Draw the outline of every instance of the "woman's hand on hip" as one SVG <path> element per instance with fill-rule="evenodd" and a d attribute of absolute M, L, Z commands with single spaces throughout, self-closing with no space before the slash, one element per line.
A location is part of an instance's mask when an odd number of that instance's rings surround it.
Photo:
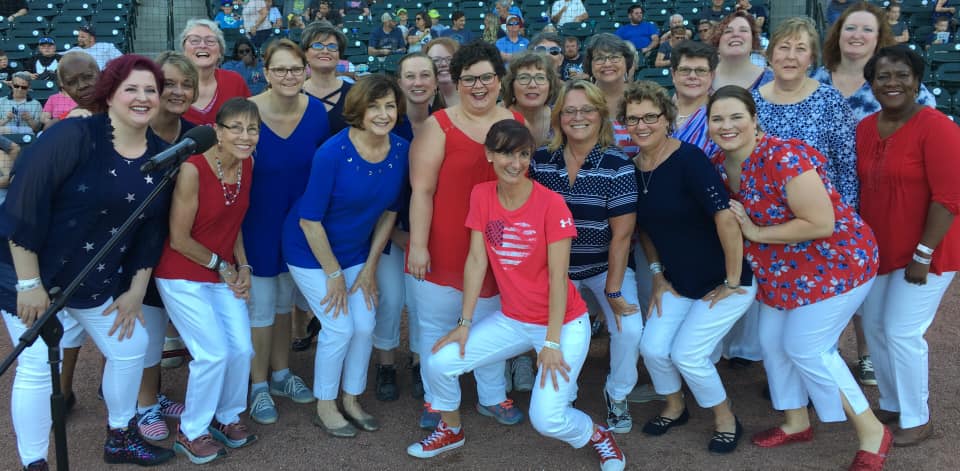
<path fill-rule="evenodd" d="M 326 294 L 319 304 L 326 306 L 324 313 L 332 313 L 333 318 L 337 318 L 341 311 L 344 315 L 348 315 L 347 300 L 347 293 L 344 276 L 343 275 L 333 278 L 328 277 L 326 280 Z"/>
<path fill-rule="evenodd" d="M 362 292 L 367 309 L 372 311 L 377 307 L 379 296 L 376 278 L 375 270 L 370 264 L 366 264 L 357 277 L 349 291 L 348 295 L 354 294 L 358 289 Z"/>
<path fill-rule="evenodd" d="M 130 291 L 126 291 L 115 299 L 113 303 L 109 305 L 103 313 L 105 317 L 116 311 L 117 313 L 116 318 L 111 328 L 108 332 L 108 336 L 112 336 L 114 333 L 119 331 L 118 336 L 119 341 L 132 337 L 136 326 L 136 321 L 139 320 L 141 325 L 145 327 L 145 323 L 142 312 L 142 303 L 143 299 L 141 294 L 137 294 Z"/>
<path fill-rule="evenodd" d="M 551 379 L 555 391 L 559 391 L 559 384 L 557 376 L 558 373 L 565 381 L 570 382 L 568 373 L 572 369 L 564 360 L 562 351 L 560 350 L 544 346 L 540 351 L 538 355 L 537 365 L 541 375 L 540 388 L 543 389 L 546 385 L 548 374 Z"/>

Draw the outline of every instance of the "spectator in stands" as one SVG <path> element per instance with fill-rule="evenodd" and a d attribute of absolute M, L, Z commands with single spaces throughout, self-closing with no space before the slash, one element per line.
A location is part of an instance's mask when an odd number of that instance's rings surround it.
<path fill-rule="evenodd" d="M 542 54 L 524 52 L 516 55 L 510 65 L 504 83 L 503 102 L 510 110 L 521 114 L 534 139 L 537 148 L 548 143 L 554 132 L 551 126 L 551 108 L 560 90 L 561 82 L 551 60 Z"/>
<path fill-rule="evenodd" d="M 517 16 L 523 20 L 523 17 L 520 8 L 513 4 L 513 0 L 497 0 L 491 13 L 495 13 L 499 20 L 500 28 L 505 34 L 506 30 L 506 26 L 507 18 L 511 15 Z"/>
<path fill-rule="evenodd" d="M 927 50 L 932 45 L 946 44 L 950 42 L 952 33 L 949 31 L 950 19 L 945 17 L 940 17 L 935 20 L 934 29 L 922 42 Z"/>
<path fill-rule="evenodd" d="M 726 85 L 736 85 L 749 90 L 753 90 L 773 79 L 773 74 L 768 70 L 751 62 L 752 51 L 760 49 L 760 30 L 757 26 L 752 15 L 744 11 L 735 11 L 723 19 L 716 27 L 711 35 L 711 44 L 717 48 L 720 61 L 717 68 L 712 89 L 718 89 Z M 767 51 L 772 50 L 772 45 Z"/>
<path fill-rule="evenodd" d="M 19 17 L 28 14 L 28 6 L 26 0 L 5 0 L 0 3 L 0 18 L 4 18 L 7 22 L 12 23 Z"/>
<path fill-rule="evenodd" d="M 224 70 L 234 71 L 242 76 L 251 94 L 254 95 L 261 93 L 266 87 L 267 83 L 262 60 L 258 57 L 256 48 L 248 38 L 242 37 L 235 42 L 232 54 L 229 61 L 225 62 L 222 66 Z"/>
<path fill-rule="evenodd" d="M 500 52 L 505 64 L 508 64 L 512 57 L 518 53 L 525 51 L 529 45 L 529 40 L 520 35 L 523 25 L 522 21 L 519 17 L 511 15 L 508 19 L 507 26 L 507 34 L 496 41 L 496 46 Z"/>
<path fill-rule="evenodd" d="M 528 49 L 548 56 L 554 64 L 559 73 L 563 60 L 563 53 L 562 42 L 559 35 L 555 32 L 547 32 L 543 31 L 533 37 L 528 47 Z"/>
<path fill-rule="evenodd" d="M 275 28 L 284 29 L 283 16 L 278 7 L 274 5 L 273 0 L 264 0 L 268 11 L 267 21 L 271 24 L 271 28 L 277 29 Z"/>
<path fill-rule="evenodd" d="M 668 67 L 671 63 L 671 57 L 674 47 L 681 42 L 686 40 L 686 28 L 681 24 L 676 26 L 672 26 L 669 37 L 661 42 L 658 48 L 654 63 L 654 67 Z"/>
<path fill-rule="evenodd" d="M 100 71 L 93 57 L 83 52 L 69 52 L 64 54 L 57 71 L 57 82 L 61 91 L 49 97 L 44 105 L 41 119 L 44 131 L 71 114 L 80 114 L 89 115 L 93 107 L 93 94 L 96 83 L 100 75 Z M 64 352 L 65 360 L 67 356 L 65 348 Z M 64 368 L 68 368 L 65 363 Z"/>
<path fill-rule="evenodd" d="M 247 0 L 242 9 L 243 26 L 247 35 L 252 41 L 256 47 L 260 47 L 272 33 L 272 26 L 269 20 L 269 8 L 265 0 Z"/>
<path fill-rule="evenodd" d="M 317 11 L 314 17 L 315 21 L 325 20 L 338 27 L 343 25 L 343 16 L 340 11 L 332 8 L 332 0 L 320 0 Z"/>
<path fill-rule="evenodd" d="M 439 91 L 447 107 L 455 105 L 461 101 L 456 82 L 452 77 L 450 69 L 451 63 L 453 56 L 459 48 L 459 43 L 449 38 L 436 38 L 426 45 L 424 49 L 426 53 L 438 68 L 438 76 Z"/>
<path fill-rule="evenodd" d="M 470 42 L 475 38 L 475 34 L 466 28 L 466 17 L 463 11 L 453 11 L 451 18 L 451 27 L 443 31 L 440 36 L 443 37 L 448 37 L 454 40 L 462 46 Z"/>
<path fill-rule="evenodd" d="M 308 66 L 311 72 L 303 87 L 304 92 L 322 102 L 327 113 L 329 128 L 329 135 L 335 134 L 348 126 L 343 117 L 343 109 L 347 93 L 352 84 L 337 76 L 337 67 L 346 46 L 346 38 L 340 30 L 325 22 L 314 22 L 307 26 L 303 32 L 300 46 L 306 55 Z"/>
<path fill-rule="evenodd" d="M 42 125 L 41 119 L 42 107 L 38 101 L 29 97 L 31 74 L 22 71 L 14 74 L 11 83 L 11 96 L 0 98 L 0 134 L 27 134 L 32 135 L 41 129 Z"/>
<path fill-rule="evenodd" d="M 9 58 L 4 50 L 0 49 L 0 82 L 8 86 L 9 86 L 12 75 L 20 69 L 12 67 Z"/>
<path fill-rule="evenodd" d="M 593 37 L 588 44 L 584 60 L 584 72 L 589 75 L 604 94 L 608 110 L 606 114 L 612 122 L 615 142 L 630 158 L 637 153 L 638 149 L 633 142 L 626 127 L 616 120 L 618 106 L 630 77 L 628 72 L 635 64 L 636 56 L 626 41 L 608 33 L 602 33 Z"/>
<path fill-rule="evenodd" d="M 356 21 L 359 16 L 369 17 L 371 13 L 370 12 L 369 5 L 367 0 L 344 0 L 340 9 L 340 13 L 344 18 L 349 17 L 351 21 Z"/>
<path fill-rule="evenodd" d="M 684 32 L 682 39 L 691 39 L 693 35 L 692 31 L 686 27 L 683 16 L 679 14 L 674 14 L 669 17 L 669 28 L 664 33 L 660 35 L 660 40 L 661 44 L 673 37 L 672 34 L 673 29 L 679 26 L 683 28 Z"/>
<path fill-rule="evenodd" d="M 492 14 L 487 14 L 484 18 L 483 24 L 484 22 L 481 38 L 484 41 L 491 44 L 495 44 L 498 39 L 505 37 L 506 33 L 500 27 L 498 15 Z"/>
<path fill-rule="evenodd" d="M 711 44 L 713 43 L 712 38 L 716 31 L 717 23 L 716 24 L 707 19 L 700 19 L 697 26 L 697 40 L 704 43 Z"/>
<path fill-rule="evenodd" d="M 892 1 L 886 8 L 886 12 L 885 19 L 897 44 L 903 44 L 909 43 L 910 39 L 910 32 L 906 22 L 901 19 L 901 4 Z"/>
<path fill-rule="evenodd" d="M 956 13 L 956 7 L 951 7 L 947 6 L 950 0 L 937 0 L 933 9 L 932 18 L 934 24 L 942 18 L 948 19 L 948 25 L 954 22 L 954 17 Z"/>
<path fill-rule="evenodd" d="M 581 22 L 589 18 L 589 16 L 581 0 L 556 0 L 551 7 L 550 18 L 552 23 L 558 26 L 573 22 Z"/>
<path fill-rule="evenodd" d="M 430 27 L 432 21 L 429 15 L 426 11 L 416 12 L 414 26 L 410 28 L 407 37 L 408 52 L 421 52 L 424 46 L 432 40 Z"/>
<path fill-rule="evenodd" d="M 741 11 L 745 11 L 752 15 L 758 27 L 762 31 L 766 23 L 768 15 L 766 8 L 761 5 L 752 5 L 751 0 L 736 0 L 736 10 Z"/>
<path fill-rule="evenodd" d="M 225 42 L 223 34 L 215 22 L 207 19 L 194 18 L 187 21 L 186 25 L 179 37 L 179 44 L 187 58 L 193 62 L 199 72 L 199 90 L 197 100 L 188 112 L 184 114 L 184 118 L 197 125 L 207 125 L 214 124 L 216 114 L 222 104 L 231 97 L 250 97 L 250 92 L 243 78 L 238 73 L 219 68 L 225 53 Z"/>
<path fill-rule="evenodd" d="M 221 11 L 217 13 L 214 19 L 218 24 L 221 30 L 232 29 L 239 29 L 242 25 L 242 16 L 235 12 L 234 7 L 233 0 L 222 0 Z"/>
<path fill-rule="evenodd" d="M 714 75 L 719 60 L 715 47 L 701 42 L 683 41 L 673 50 L 670 61 L 671 75 L 675 90 L 674 101 L 677 108 L 676 119 L 673 124 L 672 136 L 677 139 L 699 147 L 708 156 L 713 155 L 718 149 L 708 134 L 708 123 L 706 107 Z"/>
<path fill-rule="evenodd" d="M 38 54 L 34 57 L 25 61 L 23 70 L 30 73 L 32 80 L 54 80 L 56 76 L 56 71 L 60 60 L 62 56 L 56 52 L 56 48 L 55 41 L 49 37 L 41 37 L 38 41 Z"/>
<path fill-rule="evenodd" d="M 408 23 L 409 18 L 407 9 L 403 8 L 398 8 L 394 15 L 394 19 L 397 29 L 398 27 L 405 38 L 408 34 L 410 26 Z"/>
<path fill-rule="evenodd" d="M 725 4 L 726 0 L 711 0 L 711 4 L 710 7 L 703 10 L 701 18 L 719 22 L 722 20 L 734 10 Z"/>
<path fill-rule="evenodd" d="M 659 32 L 657 26 L 650 22 L 643 21 L 644 7 L 640 4 L 632 4 L 628 9 L 628 14 L 629 24 L 625 24 L 619 27 L 615 32 L 616 36 L 626 41 L 631 42 L 639 53 L 645 57 L 651 53 L 659 45 Z M 612 112 L 611 116 L 617 115 Z"/>
<path fill-rule="evenodd" d="M 575 36 L 568 36 L 563 39 L 563 61 L 560 67 L 560 77 L 563 82 L 571 79 L 585 79 L 589 77 L 583 71 L 583 58 L 580 49 L 580 40 Z"/>
<path fill-rule="evenodd" d="M 99 42 L 97 40 L 95 30 L 93 24 L 87 24 L 79 27 L 77 38 L 77 46 L 67 51 L 82 51 L 87 53 L 94 57 L 100 70 L 104 70 L 109 61 L 121 56 L 123 54 L 113 43 Z"/>
<path fill-rule="evenodd" d="M 431 20 L 430 31 L 431 29 L 431 36 L 436 39 L 442 36 L 442 32 L 450 28 L 445 25 L 441 24 L 442 19 L 440 13 L 435 9 L 431 9 L 428 11 L 428 15 Z"/>
<path fill-rule="evenodd" d="M 830 0 L 827 6 L 826 17 L 828 25 L 832 25 L 849 5 L 849 0 Z"/>
<path fill-rule="evenodd" d="M 375 56 L 387 56 L 393 54 L 402 54 L 406 52 L 406 40 L 400 30 L 395 27 L 393 16 L 386 12 L 381 15 L 381 27 L 373 29 L 370 34 L 367 49 L 369 54 Z"/>
<path fill-rule="evenodd" d="M 0 205 L 5 201 L 8 187 L 10 183 L 12 170 L 20 151 L 20 146 L 6 137 L 0 136 Z"/>

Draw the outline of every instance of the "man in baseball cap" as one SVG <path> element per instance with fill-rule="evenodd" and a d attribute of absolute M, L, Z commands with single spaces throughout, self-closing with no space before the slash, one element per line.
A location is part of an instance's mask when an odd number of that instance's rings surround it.
<path fill-rule="evenodd" d="M 386 12 L 381 15 L 381 20 L 382 26 L 371 31 L 368 46 L 368 54 L 374 56 L 387 56 L 391 54 L 401 54 L 406 52 L 406 45 L 404 37 L 399 29 L 395 27 L 393 16 L 390 13 Z"/>
<path fill-rule="evenodd" d="M 94 57 L 100 70 L 104 69 L 109 61 L 123 55 L 123 53 L 112 43 L 101 43 L 97 42 L 96 32 L 93 26 L 89 24 L 85 24 L 78 29 L 77 45 L 68 52 L 75 51 L 80 51 L 85 52 Z"/>

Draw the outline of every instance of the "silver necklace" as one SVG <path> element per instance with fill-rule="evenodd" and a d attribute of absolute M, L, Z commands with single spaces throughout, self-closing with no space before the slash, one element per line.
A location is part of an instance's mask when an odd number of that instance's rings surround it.
<path fill-rule="evenodd" d="M 236 188 L 234 192 L 229 191 L 225 183 L 221 161 L 219 157 L 216 157 L 217 171 L 218 180 L 219 180 L 225 200 L 226 206 L 230 206 L 237 202 L 241 192 L 242 162 L 238 162 L 237 173 L 237 179 Z"/>
<path fill-rule="evenodd" d="M 640 169 L 640 178 L 643 189 L 642 190 L 643 194 L 647 195 L 648 191 L 649 185 L 652 181 L 653 174 L 656 169 L 656 167 L 649 172 L 649 178 L 644 178 L 644 172 Z"/>

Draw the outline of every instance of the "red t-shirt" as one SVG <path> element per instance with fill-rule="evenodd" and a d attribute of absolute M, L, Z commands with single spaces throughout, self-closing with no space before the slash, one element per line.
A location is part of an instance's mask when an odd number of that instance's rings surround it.
<path fill-rule="evenodd" d="M 199 177 L 198 206 L 190 236 L 197 242 L 219 255 L 230 263 L 235 263 L 234 247 L 244 217 L 249 204 L 253 158 L 247 158 L 241 161 L 240 195 L 236 202 L 228 206 L 221 184 L 215 172 L 201 153 L 190 157 L 186 162 L 198 168 Z M 216 283 L 221 281 L 218 273 L 190 260 L 181 253 L 171 249 L 169 238 L 166 242 L 159 262 L 154 272 L 155 278 L 176 279 Z M 231 194 L 236 189 L 236 185 L 226 185 Z"/>
<path fill-rule="evenodd" d="M 200 109 L 193 105 L 183 114 L 183 118 L 196 125 L 207 125 L 214 124 L 216 115 L 223 103 L 231 98 L 238 97 L 249 98 L 251 94 L 242 76 L 235 72 L 218 68 L 214 72 L 215 79 L 217 83 L 217 86 L 214 97 L 205 108 Z"/>
<path fill-rule="evenodd" d="M 921 238 L 931 202 L 939 203 L 956 216 L 960 211 L 960 162 L 955 154 L 960 147 L 960 130 L 954 122 L 933 108 L 924 107 L 899 129 L 885 139 L 880 138 L 877 126 L 877 113 L 866 117 L 858 125 L 856 139 L 858 160 L 857 167 L 860 183 L 860 208 L 862 217 L 874 230 L 880 249 L 879 274 L 885 274 L 907 266 Z M 954 223 L 935 250 L 930 269 L 931 273 L 939 274 L 960 270 L 960 225 Z"/>
<path fill-rule="evenodd" d="M 483 232 L 488 260 L 500 291 L 502 311 L 507 317 L 530 324 L 547 325 L 549 318 L 549 284 L 548 245 L 559 240 L 576 238 L 577 233 L 571 213 L 563 197 L 535 182 L 528 200 L 518 209 L 510 211 L 503 208 L 497 196 L 496 181 L 477 184 L 473 189 L 470 199 L 470 210 L 466 220 L 466 228 Z M 566 309 L 564 317 L 564 324 L 586 313 L 586 306 L 572 282 L 568 279 Z"/>

